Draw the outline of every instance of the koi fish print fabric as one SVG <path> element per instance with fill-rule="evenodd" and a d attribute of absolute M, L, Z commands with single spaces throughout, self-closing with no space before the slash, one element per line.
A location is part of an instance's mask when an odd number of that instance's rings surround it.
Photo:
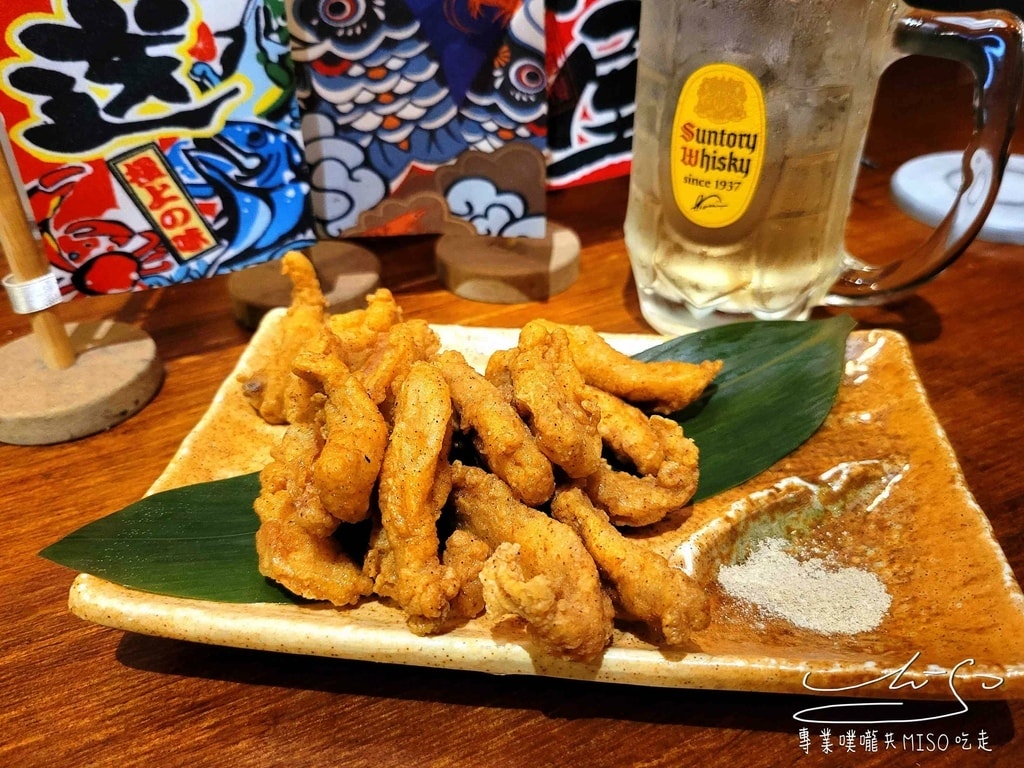
<path fill-rule="evenodd" d="M 64 298 L 146 289 L 200 278 L 279 258 L 286 250 L 312 244 L 314 236 L 283 0 L 5 0 L 0 7 L 0 24 L 7 31 L 0 47 L 0 107 L 12 156 Z"/>
<path fill-rule="evenodd" d="M 547 92 L 543 0 L 290 0 L 288 19 L 311 186 L 312 205 L 319 237 L 336 237 L 426 233 L 542 237 L 545 231 L 545 167 Z"/>

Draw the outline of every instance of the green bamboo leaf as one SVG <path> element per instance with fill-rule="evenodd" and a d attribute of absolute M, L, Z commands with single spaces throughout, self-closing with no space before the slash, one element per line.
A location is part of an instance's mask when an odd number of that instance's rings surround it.
<path fill-rule="evenodd" d="M 258 472 L 224 480 L 202 483 L 153 494 L 113 514 L 86 525 L 43 550 L 40 555 L 59 564 L 106 579 L 124 586 L 159 594 L 225 602 L 290 602 L 294 599 L 259 574 L 254 539 L 259 522 L 253 511 L 253 502 L 259 492 Z"/>
<path fill-rule="evenodd" d="M 725 325 L 674 339 L 636 356 L 644 360 L 687 360 L 722 359 L 725 365 L 711 388 L 700 401 L 674 415 L 700 449 L 700 480 L 694 500 L 706 499 L 754 476 L 796 449 L 817 430 L 833 405 L 843 369 L 846 338 L 855 322 L 846 315 L 819 321 L 750 322 Z"/>
<path fill-rule="evenodd" d="M 854 323 L 847 316 L 812 322 L 755 322 L 723 326 L 672 340 L 636 356 L 642 359 L 724 360 L 725 366 L 710 391 L 696 404 L 674 415 L 701 450 L 701 479 L 696 498 L 707 498 L 752 477 L 795 449 L 815 432 L 831 408 L 842 372 L 845 340 Z M 258 573 L 254 536 L 259 524 L 252 505 L 260 490 L 257 473 L 194 485 L 157 493 L 79 529 L 39 553 L 50 561 L 139 590 L 180 597 L 227 602 L 295 602 L 293 598 Z"/>

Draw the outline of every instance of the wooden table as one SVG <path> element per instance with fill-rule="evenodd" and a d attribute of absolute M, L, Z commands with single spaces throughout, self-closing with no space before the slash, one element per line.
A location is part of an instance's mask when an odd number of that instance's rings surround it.
<path fill-rule="evenodd" d="M 60 309 L 65 319 L 108 317 L 136 323 L 154 336 L 168 373 L 160 394 L 141 413 L 111 431 L 72 443 L 47 447 L 0 446 L 4 556 L 0 560 L 0 765 L 506 766 L 866 765 L 1006 765 L 1024 755 L 1024 701 L 972 703 L 966 715 L 920 726 L 918 743 L 870 752 L 864 744 L 826 754 L 817 739 L 804 751 L 792 714 L 821 700 L 799 696 L 642 688 L 529 677 L 521 678 L 291 656 L 198 645 L 125 633 L 82 622 L 66 611 L 67 591 L 74 574 L 36 556 L 44 545 L 141 497 L 204 411 L 250 337 L 231 317 L 225 279 L 214 279 L 171 289 L 77 302 Z M 989 518 L 1019 581 L 1024 579 L 1024 315 L 1024 248 L 976 242 L 958 263 L 912 298 L 890 307 L 852 310 L 861 327 L 892 327 L 907 335 L 931 401 L 960 458 L 970 486 Z M 429 238 L 372 243 L 384 262 L 384 279 L 409 315 L 437 322 L 514 327 L 535 316 L 593 324 L 606 331 L 644 331 L 621 237 L 627 182 L 622 179 L 550 195 L 551 217 L 578 230 L 583 244 L 581 277 L 569 290 L 543 303 L 507 306 L 458 300 L 434 280 Z M 955 66 L 912 59 L 893 67 L 883 81 L 850 227 L 850 242 L 867 255 L 885 259 L 920 239 L 925 229 L 891 209 L 887 181 L 900 162 L 926 151 L 962 148 L 968 128 L 969 86 Z M 26 324 L 2 303 L 0 343 L 24 333 Z M 944 751 L 925 737 L 928 733 L 950 741 Z M 956 741 L 967 734 L 971 752 Z"/>

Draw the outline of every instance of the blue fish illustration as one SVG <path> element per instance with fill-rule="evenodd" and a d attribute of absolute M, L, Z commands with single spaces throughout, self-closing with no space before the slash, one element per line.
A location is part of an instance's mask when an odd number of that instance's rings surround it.
<path fill-rule="evenodd" d="M 372 168 L 393 186 L 399 184 L 411 165 L 440 166 L 452 160 L 468 147 L 455 126 L 456 110 L 436 56 L 417 18 L 401 0 L 380 0 L 376 3 L 337 7 L 312 0 L 297 0 L 294 6 L 292 32 L 293 57 L 301 66 L 297 97 L 307 113 L 319 113 L 330 119 L 334 127 L 331 136 L 361 145 Z M 305 135 L 306 142 L 328 137 Z"/>
<path fill-rule="evenodd" d="M 196 201 L 213 200 L 219 203 L 220 211 L 212 226 L 225 248 L 215 257 L 217 269 L 233 269 L 274 259 L 289 249 L 312 243 L 311 221 L 307 203 L 308 185 L 304 179 L 302 151 L 297 141 L 286 132 L 252 122 L 228 122 L 220 133 L 207 138 L 196 138 L 176 144 L 168 156 L 184 182 L 189 193 Z"/>

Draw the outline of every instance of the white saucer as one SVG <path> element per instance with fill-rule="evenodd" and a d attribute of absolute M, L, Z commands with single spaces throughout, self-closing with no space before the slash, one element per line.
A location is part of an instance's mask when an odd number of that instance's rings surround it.
<path fill-rule="evenodd" d="M 962 152 L 943 152 L 920 156 L 905 163 L 895 172 L 891 180 L 891 192 L 897 205 L 910 216 L 934 227 L 944 218 L 951 208 L 961 182 L 961 170 Z M 978 236 L 981 240 L 1001 243 L 1024 244 L 1024 155 L 1010 155 L 996 201 Z"/>

